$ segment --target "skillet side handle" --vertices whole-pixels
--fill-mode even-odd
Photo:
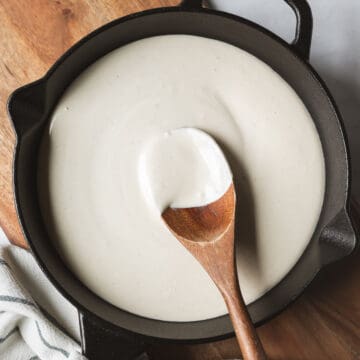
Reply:
[[[138,339],[135,334],[119,329],[113,330],[100,324],[94,319],[80,312],[79,313],[79,317],[81,337],[82,353],[86,356],[88,360],[140,360],[149,360],[148,355],[144,352],[145,344]]]
[[[179,6],[181,7],[188,8],[202,8],[203,2],[202,0],[182,0]]]
[[[285,0],[287,4],[291,7],[295,14],[297,20],[295,38],[292,45],[296,52],[305,60],[309,60],[312,37],[313,25],[313,21],[312,12],[307,0]]]
[[[313,21],[312,12],[307,0],[285,0],[286,3],[291,7],[295,14],[297,19],[295,37],[294,41],[292,42],[292,46],[298,55],[305,60],[309,60],[312,37],[313,25]],[[179,6],[186,8],[198,9],[203,7],[203,0],[182,0]]]
[[[39,80],[24,86],[14,91],[9,97],[7,105],[8,114],[12,123],[15,132],[18,138],[22,137],[24,135],[31,129],[42,121],[46,108],[46,85],[44,79]]]
[[[355,250],[357,243],[356,234],[346,208],[342,209],[322,231],[320,237],[321,264],[325,265],[337,261],[351,254]]]

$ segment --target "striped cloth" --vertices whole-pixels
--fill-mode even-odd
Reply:
[[[58,327],[52,319],[34,300],[30,294],[36,286],[32,286],[28,283],[29,289],[24,288],[25,282],[16,280],[22,277],[19,261],[29,267],[33,276],[35,271],[35,281],[43,283],[47,281],[41,271],[36,265],[30,253],[25,250],[16,247],[9,244],[3,232],[0,227],[0,359],[13,360],[82,360],[86,358],[80,354],[81,350],[79,344]],[[65,312],[70,305],[64,303],[61,307]],[[49,288],[53,286],[49,283],[45,283]],[[76,315],[73,308],[71,316]],[[50,291],[54,292],[53,287]]]

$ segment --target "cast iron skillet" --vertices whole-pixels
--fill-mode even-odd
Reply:
[[[275,287],[248,307],[255,324],[262,323],[280,311],[302,292],[322,266],[342,258],[352,252],[356,243],[356,237],[348,215],[349,165],[347,150],[341,119],[333,101],[323,82],[307,62],[309,55],[312,31],[312,14],[306,0],[285,0],[296,13],[297,23],[295,40],[290,46],[274,34],[255,24],[237,16],[202,8],[201,0],[184,0],[180,6],[146,11],[115,20],[92,33],[83,39],[62,56],[42,79],[16,90],[10,98],[8,108],[17,136],[14,165],[14,185],[18,214],[26,238],[42,270],[63,295],[79,309],[83,351],[91,359],[132,359],[142,354],[146,345],[155,341],[201,342],[223,338],[232,335],[233,330],[228,315],[203,321],[181,323],[161,321],[140,317],[117,308],[102,300],[83,285],[66,267],[52,246],[44,226],[39,207],[37,192],[37,154],[42,132],[56,103],[66,87],[89,65],[105,54],[130,42],[152,36],[167,34],[191,34],[220,40],[232,44],[249,52],[268,64],[290,84],[302,99],[312,116],[320,136],[325,157],[326,171],[326,188],[323,208],[311,241],[301,258],[288,275]]]

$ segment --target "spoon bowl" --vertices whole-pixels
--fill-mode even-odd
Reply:
[[[181,238],[183,241],[204,242],[214,242],[220,239],[222,235],[226,232],[234,221],[235,213],[235,206],[236,198],[233,184],[231,185],[225,194],[220,199],[205,206],[188,208],[168,208],[163,212],[162,216],[168,226],[177,238]]]

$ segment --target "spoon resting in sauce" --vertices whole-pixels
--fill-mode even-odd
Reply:
[[[179,207],[169,206],[162,212],[162,217],[169,229],[181,243],[198,261],[207,272],[218,288],[224,299],[230,315],[241,351],[245,360],[265,360],[266,356],[246,308],[239,286],[236,268],[234,237],[235,216],[236,194],[232,180],[227,190],[220,198],[205,205],[192,207]],[[210,138],[213,149],[219,153],[220,149],[214,141]],[[199,130],[196,130],[198,136],[204,137]],[[216,156],[218,160],[226,160],[220,156]],[[217,163],[213,165],[219,168]]]
[[[205,206],[189,208],[168,208],[163,212],[162,217],[173,234],[198,261],[207,272],[221,292],[227,306],[241,351],[245,360],[265,360],[266,356],[246,308],[239,286],[236,269],[234,249],[234,233],[236,196],[233,183],[226,192],[219,200]]]

